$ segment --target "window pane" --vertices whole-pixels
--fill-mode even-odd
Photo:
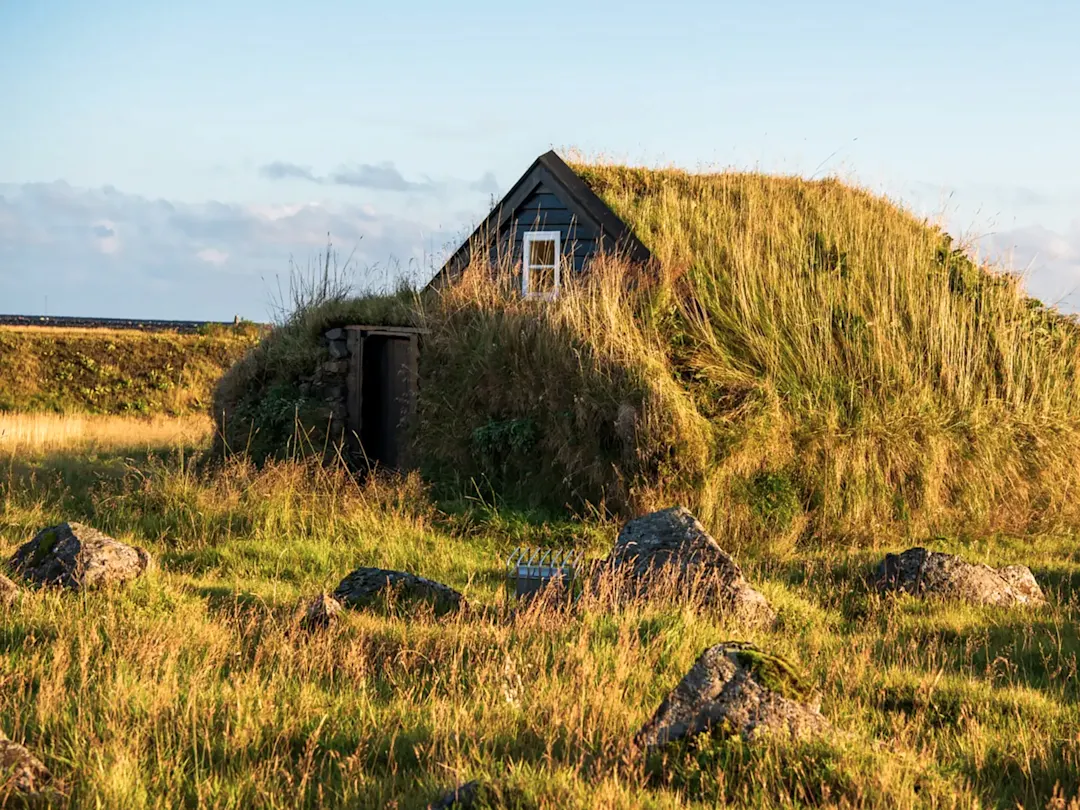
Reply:
[[[555,244],[554,240],[537,240],[530,243],[529,256],[527,260],[530,265],[544,265],[553,266],[555,263]]]
[[[543,267],[531,266],[529,273],[529,283],[528,294],[545,294],[554,292],[555,288],[555,276],[553,267]]]

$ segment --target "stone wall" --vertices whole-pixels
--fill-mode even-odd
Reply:
[[[323,421],[321,425],[328,426],[331,441],[339,442],[348,437],[348,416],[347,399],[350,356],[346,329],[334,328],[324,333],[320,343],[327,349],[328,358],[322,362],[311,376],[301,378],[300,392],[311,404],[316,405]]]

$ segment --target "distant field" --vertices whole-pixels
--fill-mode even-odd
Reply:
[[[207,412],[211,389],[223,373],[259,340],[262,328],[248,324],[237,327],[210,325],[197,332],[146,331],[127,329],[51,326],[0,326],[0,411],[109,414],[176,415]]]
[[[0,326],[67,327],[90,328],[104,328],[145,331],[171,331],[183,333],[205,332],[209,329],[234,327],[232,322],[217,322],[182,320],[130,319],[77,317],[67,316],[40,316],[0,314]]]
[[[179,417],[156,416],[145,418],[109,415],[34,413],[0,413],[0,451],[16,454],[76,450],[114,451],[120,449],[157,449],[181,446],[196,446],[208,439],[214,423],[206,414],[195,414]]]

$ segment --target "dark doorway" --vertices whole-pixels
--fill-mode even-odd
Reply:
[[[408,465],[408,428],[415,406],[415,394],[418,357],[418,335],[413,331],[350,327],[352,347],[352,367],[350,371],[349,423],[355,438],[357,459],[361,466],[401,469]]]

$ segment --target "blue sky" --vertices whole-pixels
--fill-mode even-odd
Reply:
[[[1080,286],[1080,5],[1074,2],[665,2],[442,3],[401,0],[393,4],[310,2],[69,2],[0,0],[0,312],[42,313],[87,315],[229,319],[234,314],[264,320],[274,276],[287,274],[290,256],[305,265],[331,235],[343,254],[353,253],[363,284],[402,271],[421,276],[541,152],[555,146],[637,163],[842,175],[945,220],[957,236],[980,235],[983,250],[1009,254],[1034,294],[1056,301]]]

